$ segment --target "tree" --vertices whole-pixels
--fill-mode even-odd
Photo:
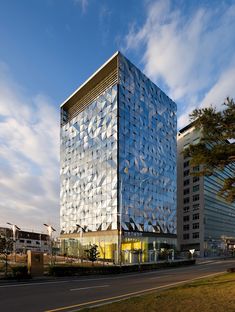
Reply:
[[[8,256],[13,250],[13,240],[12,238],[8,238],[7,236],[0,234],[0,254],[2,257],[4,261],[5,265],[5,276],[7,276],[8,266]]]
[[[200,109],[195,109],[190,116],[194,126],[201,134],[201,138],[199,144],[191,145],[184,151],[184,157],[191,157],[190,164],[192,167],[196,166],[200,166],[200,171],[191,173],[194,175],[201,176],[209,176],[219,171],[223,171],[226,167],[231,173],[230,177],[224,179],[223,184],[218,194],[225,198],[229,202],[235,202],[235,105],[234,100],[228,97],[224,103],[225,108],[221,111],[217,111],[216,108],[212,107]]]
[[[86,249],[85,251],[87,255],[88,260],[92,261],[92,266],[96,260],[97,261],[98,258],[100,254],[98,250],[98,246],[95,244],[91,245],[90,244],[89,249]]]

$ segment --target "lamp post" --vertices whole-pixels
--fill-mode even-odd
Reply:
[[[119,244],[118,248],[119,260],[119,264],[121,267],[122,263],[122,252],[121,248],[122,242],[122,194],[123,182],[121,174],[120,176],[120,180],[119,197]],[[128,173],[128,169],[126,166],[124,169],[124,173],[126,174]]]
[[[75,225],[82,230],[80,232],[80,237],[81,245],[82,253],[81,262],[83,262],[83,233],[87,232],[86,231],[86,227],[82,227],[81,225],[77,224]]]
[[[9,222],[6,223],[12,227],[13,237],[13,246],[14,258],[14,262],[16,262],[16,231],[21,229],[16,225]]]
[[[49,237],[50,253],[50,261],[52,265],[52,234],[55,230],[56,231],[51,225],[48,225],[44,223],[44,226],[48,227],[47,228],[48,233]]]

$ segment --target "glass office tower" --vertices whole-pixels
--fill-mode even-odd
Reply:
[[[62,104],[61,109],[61,235],[65,253],[82,255],[83,250],[90,244],[98,244],[101,258],[117,262],[133,263],[137,261],[153,261],[157,259],[159,252],[165,248],[173,248],[176,243],[176,104],[127,59],[121,53],[117,52],[94,74]]]

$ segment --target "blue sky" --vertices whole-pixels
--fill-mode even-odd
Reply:
[[[9,221],[27,229],[42,230],[44,222],[50,223],[59,228],[59,105],[104,62],[117,50],[121,51],[178,104],[178,128],[183,127],[188,121],[188,115],[194,108],[207,106],[212,103],[221,109],[223,100],[228,96],[235,97],[235,1],[207,0],[203,1],[133,0],[37,0],[0,0],[0,187],[0,226]]]

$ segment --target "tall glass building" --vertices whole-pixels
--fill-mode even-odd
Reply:
[[[116,262],[133,263],[139,260],[144,262],[156,260],[160,251],[166,248],[173,248],[176,244],[176,104],[137,68],[118,51],[61,105],[61,207],[60,212],[62,245],[65,253],[81,255],[85,247],[94,243],[98,245],[101,258]]]
[[[199,167],[190,168],[190,158],[185,158],[182,151],[191,144],[198,144],[201,138],[201,131],[195,129],[193,122],[179,131],[177,141],[178,156],[177,161],[177,184],[178,188],[177,193],[177,226],[178,246],[181,251],[189,251],[189,249],[195,249],[196,253],[201,256],[214,256],[228,253],[235,249],[235,204],[226,202],[225,199],[217,194],[223,184],[224,179],[232,176],[233,172],[230,167],[225,167],[224,171],[219,171],[210,176],[204,177],[193,176],[190,173],[194,171],[199,171]]]

